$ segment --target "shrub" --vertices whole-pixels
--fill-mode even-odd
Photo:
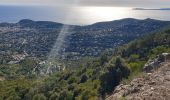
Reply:
[[[117,86],[119,83],[123,78],[127,78],[129,76],[130,72],[130,71],[124,64],[121,59],[121,58],[118,57],[117,59],[116,57],[115,66],[108,67],[108,71],[100,77],[100,86],[101,86],[99,90],[100,94],[104,97],[106,93],[110,93],[114,90],[115,86]]]
[[[80,83],[83,83],[87,81],[88,79],[89,78],[85,75],[83,75],[80,80]]]
[[[36,94],[35,96],[34,94],[33,100],[47,100],[47,98],[42,94]]]

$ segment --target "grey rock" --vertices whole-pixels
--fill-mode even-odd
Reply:
[[[117,86],[112,95],[105,99],[108,100],[121,100],[122,98],[126,100],[169,100],[170,96],[170,60],[169,58],[165,60],[167,61],[161,63],[158,70],[154,71],[153,69],[153,71],[149,73],[145,73],[137,78],[133,79],[130,83],[131,84],[126,85],[120,84],[122,85]]]

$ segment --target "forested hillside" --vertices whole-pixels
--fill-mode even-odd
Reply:
[[[122,46],[115,48],[112,55],[105,53],[100,57],[95,59],[96,60],[89,61],[85,64],[83,64],[77,68],[71,69],[73,67],[71,66],[61,71],[48,75],[42,75],[44,76],[38,74],[39,70],[37,66],[39,61],[37,61],[33,58],[28,57],[28,58],[16,64],[4,64],[4,63],[0,65],[0,100],[30,100],[30,99],[37,100],[92,100],[96,100],[100,98],[104,99],[107,95],[111,94],[115,87],[121,82],[125,82],[130,79],[139,74],[142,70],[144,65],[150,58],[154,58],[155,56],[165,52],[170,53],[170,27],[162,31],[153,33],[131,42]]]

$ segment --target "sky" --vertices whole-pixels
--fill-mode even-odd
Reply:
[[[123,7],[139,7],[156,8],[165,8],[170,7],[170,0],[0,0],[0,5],[39,5],[56,6],[71,6],[77,4],[83,6],[111,6],[116,7],[114,6]]]

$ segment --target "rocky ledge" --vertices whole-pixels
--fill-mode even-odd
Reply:
[[[111,96],[106,99],[107,100],[141,100],[169,100],[170,96],[170,60],[165,61],[167,62],[163,62],[159,64],[159,69],[152,71],[148,73],[145,73],[137,78],[133,79],[130,83],[129,85],[125,85],[121,84],[118,86],[116,88]]]

